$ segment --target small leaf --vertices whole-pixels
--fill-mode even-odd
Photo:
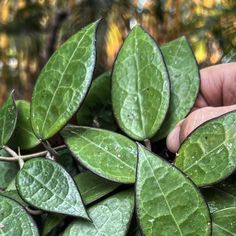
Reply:
[[[65,142],[69,149],[73,154],[80,162],[83,165],[91,171],[109,180],[117,182],[126,183],[135,183],[135,169],[137,158],[137,152],[135,143],[124,136],[110,131],[99,129],[86,127],[68,126],[62,130],[61,134],[63,137]]]
[[[19,172],[17,176],[16,182],[16,186],[19,193],[23,200],[24,200],[31,205],[37,208],[47,211],[81,217],[87,219],[88,217],[78,190],[72,178],[60,165],[53,161],[47,159],[39,158],[35,158],[26,162],[23,167]]]
[[[27,213],[21,205],[14,201],[6,197],[0,195],[0,222],[2,226],[0,229],[0,234],[3,236],[29,236],[27,235],[33,236],[37,236],[39,235],[38,230],[33,220],[30,215],[27,214]]]
[[[109,236],[113,235],[120,236],[125,236],[132,216],[134,206],[134,202],[133,191],[128,190],[128,191],[121,192],[108,198],[101,202],[95,205],[88,209],[88,211],[93,223],[89,222],[85,222],[84,220],[77,220],[71,223],[62,236],[95,236],[93,235],[102,236]]]
[[[94,80],[92,84],[88,94],[85,99],[81,107],[77,113],[77,123],[81,126],[92,126],[112,130],[117,130],[117,126],[113,115],[111,99],[111,89],[110,91],[111,83],[110,72],[106,72]]]
[[[4,161],[0,161],[0,188],[3,189],[4,189],[9,185],[16,175],[19,169],[18,164],[19,163]],[[0,151],[0,156],[7,157],[10,155],[4,150],[2,148]],[[10,156],[9,159],[11,158]]]
[[[213,227],[212,235],[215,236],[231,236],[236,235],[236,207],[232,207],[234,208],[228,208],[214,212],[212,215]]]
[[[42,236],[45,236],[49,234],[47,233],[49,233],[58,225],[63,221],[65,217],[64,215],[54,214],[48,214],[44,223],[43,232],[42,231]]]
[[[58,132],[69,120],[79,107],[85,96],[90,85],[95,64],[96,53],[95,42],[95,35],[98,21],[87,26],[69,39],[56,51],[44,68],[41,73],[34,89],[31,107],[31,118],[33,130],[38,138],[43,139],[48,139]]]
[[[236,112],[231,112],[211,120],[205,123],[198,128],[191,134],[189,136],[181,146],[178,152],[176,160],[176,166],[186,173],[198,186],[204,186],[213,184],[225,178],[231,174],[234,170],[236,166]]]
[[[217,211],[225,208],[236,207],[236,187],[235,176],[231,176],[233,177],[229,179],[226,179],[225,181],[213,186],[209,188],[202,189],[202,192],[206,200],[211,212]]]
[[[24,150],[25,149],[30,149],[38,145],[40,141],[37,138],[34,134],[32,129],[30,117],[30,103],[26,101],[22,100],[18,100],[17,102],[16,100],[16,107],[18,112],[18,116],[17,120],[16,127],[12,136],[8,143],[8,147],[9,145],[12,149],[16,149],[19,147]]]
[[[137,169],[136,192],[136,196],[137,214],[143,234],[147,236],[166,235],[191,235],[198,236],[211,235],[211,223],[209,212],[207,206],[200,193],[190,180],[181,172],[173,166],[147,150],[140,145],[138,145],[138,151],[139,155]]]
[[[12,135],[13,132],[15,128],[17,117],[17,112],[15,103],[13,95],[13,92],[12,92],[3,106],[0,110],[0,148],[2,148],[8,141]]]
[[[115,117],[121,129],[129,136],[137,140],[143,140],[152,137],[160,127],[165,117],[169,105],[170,89],[168,74],[160,49],[152,38],[137,25],[129,34],[118,54],[117,58],[114,65],[112,77],[112,103]]]
[[[80,192],[85,204],[89,204],[95,201],[111,192],[119,186],[120,184],[113,182],[110,181],[100,177],[88,171],[80,174],[75,177],[74,178],[75,181],[77,185],[80,190]]]
[[[199,88],[199,71],[197,63],[193,53],[186,38],[185,37],[181,37],[164,45],[161,48],[167,67],[169,73],[171,85],[171,91],[170,104],[169,109],[163,124],[160,129],[154,137],[153,140],[159,140],[167,136],[180,120],[182,120],[189,112],[193,106],[197,97]]]

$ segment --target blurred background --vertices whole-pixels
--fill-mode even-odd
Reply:
[[[11,89],[15,89],[16,98],[22,98],[30,100],[34,84],[41,69],[55,49],[70,36],[89,23],[102,17],[105,19],[98,31],[98,56],[95,76],[111,68],[119,48],[132,26],[138,23],[144,27],[157,41],[161,45],[182,35],[186,35],[192,47],[200,67],[201,68],[214,64],[236,60],[236,0],[62,0],[0,0],[0,104],[2,104]]]

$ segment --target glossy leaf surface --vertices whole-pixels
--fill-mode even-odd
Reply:
[[[43,210],[53,212],[76,216],[88,219],[88,217],[82,201],[78,190],[72,178],[60,165],[53,161],[47,159],[39,158],[35,158],[26,162],[23,167],[19,172],[17,176],[16,182],[16,186],[19,193],[23,200],[35,207]]]
[[[18,115],[15,129],[13,134],[11,138],[8,143],[8,144],[11,148],[16,149],[19,147],[22,149],[29,149],[34,147],[38,145],[40,141],[37,138],[34,134],[33,130],[32,129],[30,117],[30,103],[26,101],[21,100],[17,100],[19,101],[16,101],[16,106],[18,113]]]
[[[233,208],[228,208],[214,212],[212,215],[213,226],[213,230],[212,235],[215,236],[231,236],[236,235],[236,209],[235,207]]]
[[[175,126],[180,121],[187,115],[193,106],[197,97],[199,88],[199,71],[197,63],[191,48],[190,47],[186,38],[181,36],[180,38],[165,44],[161,48],[166,64],[169,74],[171,85],[171,91],[170,104],[169,109],[163,124],[160,129],[155,136],[153,140],[158,140],[166,137]]]
[[[15,128],[17,117],[17,112],[15,103],[13,95],[13,93],[12,92],[0,110],[0,148],[2,148],[9,140]]]
[[[112,81],[112,103],[115,117],[121,129],[129,136],[137,140],[143,140],[147,138],[151,138],[157,131],[160,127],[165,117],[169,104],[169,97],[170,97],[168,73],[160,50],[154,40],[138,26],[137,26],[132,29],[119,52],[113,68]]]
[[[137,152],[135,143],[126,137],[116,133],[109,131],[105,130],[86,127],[68,126],[62,130],[61,134],[63,137],[65,142],[69,149],[73,154],[80,162],[80,163],[93,172],[107,179],[118,182],[127,183],[135,183],[135,170],[137,158]]]
[[[68,121],[77,110],[84,98],[90,85],[95,64],[96,53],[95,44],[95,34],[97,26],[97,21],[87,26],[67,40],[53,55],[43,69],[37,81],[33,94],[32,101],[31,114],[32,126],[34,131],[38,138],[43,139],[48,139],[58,132]]]
[[[93,81],[90,89],[81,107],[77,113],[77,123],[81,126],[90,126],[102,128],[112,130],[116,130],[117,126],[113,115],[111,99],[111,77],[110,72],[106,72],[98,77]]]
[[[64,232],[63,236],[95,236],[93,235],[100,236],[109,236],[113,235],[120,236],[125,236],[128,229],[129,223],[132,216],[134,205],[134,200],[133,191],[128,190],[114,195],[95,205],[88,209],[88,212],[91,218],[93,223],[89,222],[86,222],[82,220],[77,220],[72,223]]]
[[[80,192],[85,204],[89,204],[95,201],[116,189],[120,184],[113,182],[110,181],[100,177],[88,171],[80,174],[75,177],[74,178],[75,181],[80,191]]]
[[[211,226],[209,212],[207,206],[198,190],[188,178],[181,172],[173,166],[159,157],[150,152],[140,145],[138,145],[138,150],[139,154],[137,170],[136,191],[136,198],[137,214],[143,234],[147,236],[166,235],[193,235],[198,236],[211,235]]]
[[[218,182],[223,179],[230,175],[234,170],[236,166],[236,112],[231,112],[222,116],[207,122],[202,125],[191,134],[190,135],[181,146],[178,152],[176,160],[176,166],[186,173],[197,185],[201,186],[210,185],[214,183]]]
[[[30,215],[27,214],[27,213],[21,205],[14,201],[6,197],[0,195],[0,221],[1,225],[0,230],[0,235],[3,236],[8,236],[12,235],[17,236],[39,236],[38,231],[36,226],[33,220]]]

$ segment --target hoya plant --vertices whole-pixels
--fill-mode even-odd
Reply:
[[[189,135],[173,158],[160,151],[164,139],[180,120],[188,114],[193,106],[198,95],[200,80],[198,66],[191,49],[185,37],[181,37],[159,47],[153,38],[139,26],[135,26],[127,36],[118,54],[112,69],[92,81],[96,60],[96,31],[99,21],[87,26],[67,40],[52,56],[41,72],[34,89],[31,103],[21,100],[15,101],[13,91],[0,110],[0,235],[13,236],[59,235],[68,236],[135,236],[139,235],[154,236],[164,235],[197,236],[209,236],[236,235],[236,184],[233,174],[236,167],[236,112],[230,112],[203,124]],[[59,138],[59,147],[54,140]]]

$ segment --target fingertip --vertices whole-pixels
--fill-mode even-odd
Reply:
[[[168,150],[172,152],[172,153],[176,153],[178,151],[180,144],[179,135],[180,137],[180,128],[181,128],[179,124],[178,126],[177,126],[172,130],[168,136],[167,135],[166,143]]]

